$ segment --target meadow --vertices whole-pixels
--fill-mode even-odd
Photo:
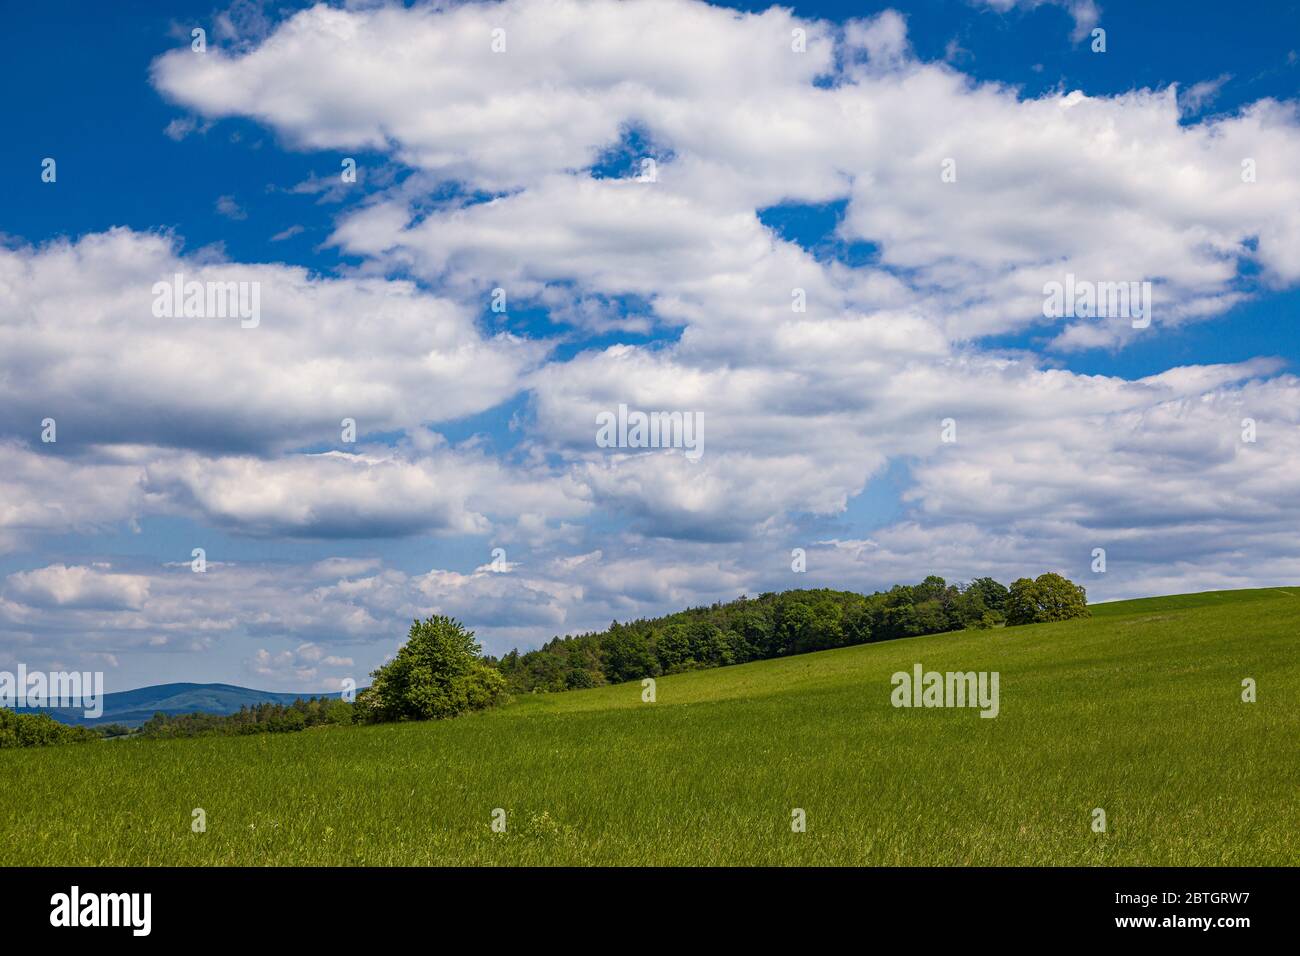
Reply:
[[[1092,619],[930,635],[659,678],[654,703],[644,703],[640,683],[520,697],[498,709],[446,721],[308,730],[300,733],[155,741],[131,740],[0,752],[0,864],[223,865],[702,865],[1296,865],[1300,848],[1300,587],[1200,594],[1095,605]],[[927,670],[1000,672],[1000,713],[984,720],[975,709],[903,709],[890,706],[891,676],[920,662]],[[1256,680],[1258,702],[1242,702],[1242,679]],[[794,808],[806,813],[806,832],[791,832]],[[206,833],[191,829],[194,809],[204,810]],[[495,808],[505,809],[505,833],[491,828]],[[1106,832],[1093,830],[1094,809],[1105,810]]]

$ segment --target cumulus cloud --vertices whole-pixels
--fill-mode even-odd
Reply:
[[[519,377],[546,352],[544,345],[501,334],[485,338],[463,306],[418,291],[411,283],[376,279],[322,279],[297,266],[224,262],[179,254],[174,238],[118,228],[72,241],[0,249],[0,434],[36,438],[35,424],[48,416],[62,421],[58,439],[65,444],[142,443],[185,448],[260,451],[339,440],[342,419],[353,418],[361,435],[454,419],[490,408],[515,394]],[[156,285],[174,283],[176,274],[188,282],[257,284],[261,321],[249,328],[238,318],[155,315]]]
[[[877,70],[895,69],[902,65],[908,54],[908,44],[906,20],[894,10],[886,10],[873,19],[848,21],[844,30],[845,45],[851,49],[860,49],[866,53],[870,65]]]
[[[63,565],[51,565],[37,570],[16,572],[7,579],[6,593],[27,606],[38,608],[64,608],[98,610],[140,610],[149,592],[149,579],[139,575],[113,573],[107,566],[85,567],[70,567]]]
[[[318,537],[388,536],[419,533],[432,530],[472,533],[486,530],[486,518],[465,508],[465,489],[456,487],[458,475],[441,472],[430,462],[414,463],[386,457],[331,452],[266,461],[248,457],[205,460],[194,457],[162,461],[148,469],[148,485],[184,498],[215,523],[239,528],[247,533],[269,536],[307,534]]]
[[[455,451],[439,439],[426,451],[372,447],[356,453],[333,452],[286,456],[269,460],[250,457],[205,458],[193,455],[165,457],[145,468],[145,485],[149,492],[201,516],[211,523],[256,536],[302,536],[318,538],[389,537],[431,533],[479,534],[493,527],[487,514],[500,514],[507,522],[522,514],[538,515],[545,521],[577,517],[588,511],[583,486],[547,474],[509,468],[475,450]]]
[[[700,94],[761,100],[793,80],[807,81],[830,65],[832,53],[827,28],[812,24],[805,55],[791,56],[791,31],[796,25],[809,26],[778,7],[759,14],[740,14],[688,0],[643,0],[630,4],[585,0],[540,4],[510,0],[497,4],[342,10],[319,5],[295,14],[277,27],[267,42],[243,53],[213,48],[201,59],[179,50],[157,58],[152,69],[153,83],[168,97],[209,117],[248,115],[272,126],[301,148],[393,150],[399,161],[495,189],[534,181],[538,176],[589,165],[601,148],[616,140],[622,120],[661,101],[666,108],[687,109]],[[493,52],[493,31],[504,31],[504,52]],[[298,72],[307,62],[317,67],[309,75]]]
[[[294,648],[275,652],[260,647],[251,659],[244,662],[249,674],[275,682],[281,682],[292,679],[307,683],[316,683],[321,676],[323,669],[345,669],[354,668],[355,663],[352,658],[329,654],[319,645],[311,642],[305,642]],[[340,686],[345,678],[336,676],[331,679],[335,686]]]
[[[319,149],[367,144],[426,172],[512,193],[495,201],[426,213],[401,194],[349,216],[334,238],[351,252],[413,266],[425,276],[479,275],[498,262],[525,293],[540,283],[593,280],[604,292],[646,294],[644,277],[656,273],[669,283],[653,304],[665,318],[699,320],[733,290],[734,258],[758,253],[745,225],[764,204],[849,200],[841,234],[879,245],[882,266],[907,282],[913,300],[958,339],[997,333],[1043,322],[1043,286],[1070,273],[1091,281],[1151,281],[1159,286],[1157,324],[1173,325],[1220,313],[1240,300],[1243,263],[1258,265],[1272,283],[1300,280],[1299,176],[1286,160],[1300,145],[1295,105],[1267,102],[1193,126],[1182,125],[1173,87],[1100,98],[1073,91],[1024,100],[1014,88],[974,82],[943,64],[918,62],[909,51],[904,18],[891,11],[843,27],[793,19],[782,11],[736,16],[685,0],[568,0],[543,7],[520,0],[491,6],[343,11],[316,8],[293,17],[253,53],[197,58],[174,52],[156,61],[153,80],[168,96],[208,117],[247,114]],[[618,145],[629,126],[644,130],[666,157],[652,189],[586,179],[580,172],[600,150]],[[1114,344],[1133,337],[1128,323],[1091,321],[1088,331],[1070,330],[1057,340],[1065,348]],[[409,73],[386,68],[396,33],[409,56],[437,65]],[[486,38],[502,23],[517,45],[494,55]],[[455,103],[479,120],[447,128],[442,105]],[[816,41],[804,55],[792,52],[788,40],[795,23]],[[1251,184],[1241,180],[1246,157],[1271,171]],[[549,108],[529,110],[516,103],[543,89]],[[832,85],[815,81],[834,69],[836,43],[847,53]],[[331,62],[330,82],[318,82],[308,64]],[[1071,7],[1082,24],[1096,11],[1082,2]],[[561,106],[571,99],[583,103],[581,120]],[[690,59],[695,43],[707,43],[711,54]],[[651,42],[670,23],[675,40]],[[956,181],[941,178],[949,161]]]
[[[14,439],[0,439],[0,553],[33,544],[44,534],[91,533],[106,530],[139,514],[144,504],[143,475],[129,448],[81,458],[53,454],[58,444],[37,446],[48,452],[44,454]]]
[[[634,616],[667,601],[698,602],[711,599],[720,587],[729,591],[744,586],[741,572],[722,569],[709,560],[681,562],[672,567],[649,559],[607,559],[598,551],[572,558],[537,559],[503,575],[484,568],[467,574],[437,568],[411,574],[385,565],[381,560],[331,559],[313,567],[227,562],[196,574],[186,565],[134,568],[128,573],[106,565],[57,566],[9,575],[0,586],[0,632],[10,645],[39,630],[43,644],[32,660],[71,654],[203,654],[237,642],[257,642],[243,664],[246,671],[281,686],[310,691],[350,676],[357,682],[403,641],[409,621],[435,614],[453,615],[470,624],[491,654],[555,635],[604,627],[613,616]]]
[[[0,589],[0,630],[10,641],[100,654],[204,652],[233,639],[252,641],[244,666],[270,682],[320,683],[374,665],[413,616],[460,615],[497,652],[623,618],[790,586],[880,587],[935,571],[953,578],[1060,571],[1084,577],[1092,547],[1108,548],[1110,571],[1085,580],[1094,598],[1295,579],[1300,557],[1282,530],[1300,518],[1294,471],[1297,382],[1271,360],[1180,367],[1139,379],[1069,372],[1033,351],[988,350],[987,336],[1030,332],[1061,353],[1149,340],[1300,282],[1300,120],[1294,103],[1265,100],[1193,123],[1223,80],[1103,96],[1063,90],[1036,97],[918,58],[898,12],[832,25],[778,9],[745,14],[688,0],[506,0],[502,3],[313,7],[275,23],[248,11],[225,22],[205,57],[175,50],[152,64],[153,85],[189,115],[169,127],[174,137],[233,116],[260,122],[292,149],[373,151],[380,171],[357,201],[313,177],[294,191],[342,202],[328,243],[358,264],[343,277],[184,251],[174,237],[122,229],[44,245],[0,247],[0,434],[10,467],[0,474],[0,549],[167,514],[243,536],[327,540],[432,535],[505,543],[506,560],[416,571],[378,557],[311,557],[296,565],[223,563],[215,572],[33,558]],[[705,454],[598,447],[595,416],[620,406],[702,415]],[[1060,319],[1043,315],[1045,284],[1065,279],[1153,283],[1153,323],[1137,330],[1126,317]],[[261,322],[155,317],[153,284],[179,273],[200,281],[258,282]],[[490,331],[477,317],[493,288],[571,328],[557,341]],[[522,395],[511,416],[511,449],[437,433]],[[863,529],[850,519],[873,482],[891,474],[901,486],[898,513]],[[818,212],[833,222],[820,240],[770,227],[773,210]],[[1078,37],[1098,21],[1095,3],[1069,0]],[[58,419],[59,445],[40,446],[36,422]],[[789,571],[794,546],[808,549],[808,578]],[[342,419],[355,419],[360,443],[340,442]],[[986,0],[1000,12],[1040,0]]]
[[[937,422],[951,414],[988,448],[1029,448],[1023,420],[1083,430],[1206,397],[1199,381],[1157,383],[1086,377],[1042,368],[1030,357],[986,357],[958,343],[1051,321],[1043,316],[1044,284],[1072,275],[1086,281],[1150,281],[1156,286],[1153,329],[1219,314],[1250,294],[1240,280],[1246,262],[1261,267],[1268,283],[1299,279],[1300,181],[1282,159],[1300,144],[1294,104],[1262,103],[1191,127],[1181,123],[1173,88],[1093,98],[1078,91],[1025,99],[1014,88],[977,82],[911,53],[905,19],[893,11],[836,27],[775,12],[718,18],[718,11],[693,3],[566,1],[548,6],[544,25],[534,4],[298,14],[277,31],[283,42],[201,62],[172,53],[159,60],[153,80],[169,96],[206,117],[249,115],[317,148],[366,142],[435,177],[513,191],[486,201],[423,210],[409,193],[396,192],[342,219],[333,240],[348,251],[466,291],[501,282],[517,295],[542,300],[559,288],[646,301],[659,322],[684,329],[678,344],[654,353],[641,347],[615,347],[548,366],[531,377],[541,443],[561,449],[595,500],[644,535],[729,542],[770,532],[801,513],[833,516],[891,459],[916,458],[918,485],[910,495],[927,513],[958,507],[955,489],[1012,475],[1016,462],[976,464],[957,453],[940,454]],[[591,443],[593,414],[621,403],[701,411],[709,423],[709,454],[695,466],[672,454],[602,454]],[[846,202],[838,233],[845,239],[875,243],[880,264],[850,270],[772,235],[757,214],[773,202]],[[524,102],[530,90],[545,89],[556,105],[574,96],[600,103],[603,126],[575,123],[562,110],[533,112],[531,124],[510,134],[495,126],[513,114],[495,102],[453,156],[431,145],[447,132],[417,101],[488,104],[494,96]],[[320,86],[266,80],[328,49],[361,115],[382,117],[406,102],[409,114],[386,125],[345,128],[315,119],[330,103]],[[592,179],[581,168],[600,150],[641,129],[663,158],[653,183],[628,176]],[[1082,318],[1056,330],[1060,350],[1115,345],[1135,337],[1129,317]],[[418,89],[375,67],[398,26],[413,57],[439,51],[438,69],[421,72]],[[709,39],[712,58],[678,63],[681,46],[644,39],[671,21],[686,37]],[[487,43],[468,42],[502,24],[515,45],[493,62]],[[1093,2],[1064,3],[1082,33],[1098,22]],[[774,41],[798,26],[815,41],[806,56]],[[1242,182],[1242,157],[1276,170],[1269,182]],[[493,150],[502,135],[527,135],[530,151]],[[557,36],[579,49],[576,58],[557,57]],[[793,289],[808,299],[807,314],[791,314]],[[619,68],[606,73],[592,65],[616,56]],[[506,169],[500,153],[532,160]],[[1006,500],[1016,501],[1017,483],[1008,481]]]

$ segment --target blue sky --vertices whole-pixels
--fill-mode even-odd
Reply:
[[[14,10],[3,72],[11,90],[37,75],[42,80],[5,109],[12,140],[58,158],[66,177],[56,195],[30,174],[30,154],[13,149],[0,156],[0,168],[7,184],[4,232],[31,243],[124,225],[141,230],[172,229],[191,250],[218,243],[235,259],[288,262],[327,272],[356,263],[325,242],[342,207],[360,200],[356,193],[330,201],[294,189],[317,178],[333,179],[332,155],[285,148],[273,131],[243,118],[224,119],[212,134],[175,141],[159,132],[186,114],[172,106],[146,81],[153,58],[181,42],[182,25],[213,23],[211,4],[128,4],[124,13],[90,4],[53,2]],[[1270,17],[1245,17],[1223,4],[1116,4],[1104,11],[1109,47],[1103,57],[1070,38],[1072,18],[1066,7],[1049,4],[1005,13],[960,0],[906,5],[910,38],[921,58],[943,60],[954,41],[960,49],[950,60],[975,79],[1014,85],[1029,97],[1075,87],[1094,95],[1118,94],[1142,86],[1192,85],[1228,77],[1205,112],[1228,112],[1265,97],[1293,99],[1297,91],[1296,33],[1277,26],[1300,24],[1297,5],[1281,3]],[[1277,319],[1293,313],[1300,300],[1294,292],[1244,304],[1224,314],[1234,329],[1230,337],[1212,322],[1121,351],[1095,349],[1064,356],[1064,366],[1082,372],[1139,377],[1182,363],[1236,361],[1263,354],[1296,360],[1296,324]],[[781,221],[780,234],[811,249],[826,242],[842,203],[775,207],[768,218]],[[890,9],[890,4],[791,4],[799,15],[841,21]],[[1033,348],[1048,332],[1039,328],[1028,334],[999,337],[988,343],[1010,348]],[[230,195],[246,215],[236,220],[215,211],[219,198]],[[532,335],[553,333],[542,312],[523,327]],[[384,165],[383,155],[361,153],[356,157],[366,164]],[[59,28],[72,16],[87,29],[69,32]],[[763,11],[763,4],[724,4],[738,10]],[[302,228],[293,237],[272,241],[292,225]],[[48,71],[55,59],[75,65],[72,69]],[[567,350],[608,343],[597,340],[569,345]],[[386,174],[401,178],[407,171],[391,167]]]
[[[1300,557],[1280,536],[1300,508],[1294,483],[1280,476],[1293,461],[1300,224],[1300,125],[1296,117],[1300,6],[1281,2],[1249,17],[1223,4],[1026,2],[734,5],[738,18],[697,2],[558,4],[548,18],[524,1],[427,11],[362,4],[299,16],[297,6],[50,2],[9,11],[0,68],[6,82],[0,319],[11,353],[0,373],[9,475],[0,534],[0,662],[105,668],[110,690],[181,678],[313,690],[364,674],[392,651],[413,614],[455,612],[497,653],[622,618],[787,586],[879,587],[934,571],[958,579],[1063,570],[1100,598],[1293,581]],[[128,304],[173,269],[265,283],[268,321],[244,337],[151,324]],[[1153,280],[1167,302],[1149,333],[1036,315],[1039,284],[1059,270],[1107,281]],[[622,403],[703,414],[709,449],[697,467],[672,450],[609,453],[591,444],[591,413]],[[663,173],[648,191],[627,188],[647,152]],[[512,45],[495,61],[478,39],[505,22]],[[342,444],[332,423],[356,406],[360,443]],[[940,192],[937,158],[956,157],[957,188]],[[1257,154],[1260,180],[1239,190],[1237,161]],[[786,288],[810,289],[809,313],[791,314]],[[783,46],[796,26],[813,39],[798,58]],[[805,576],[790,573],[792,547],[814,554]],[[1090,570],[1094,545],[1114,555],[1105,577]],[[214,564],[201,578],[187,568],[195,546]],[[936,439],[948,414],[961,435],[951,449]],[[1258,442],[1235,439],[1246,416],[1261,422]],[[58,419],[58,443],[38,440],[44,415]],[[357,184],[339,181],[345,156],[362,170]],[[504,316],[487,304],[498,286],[512,303]],[[188,49],[194,26],[207,30],[207,52]],[[57,159],[57,182],[41,182],[42,158]],[[1091,26],[1106,30],[1106,52],[1092,52]],[[488,567],[494,546],[506,548],[508,569]]]

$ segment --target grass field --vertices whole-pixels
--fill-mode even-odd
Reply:
[[[317,730],[288,735],[106,743],[0,752],[0,864],[20,864],[486,864],[1283,865],[1300,863],[1300,588],[1208,593],[1094,606],[1092,620],[916,638],[661,678],[655,703],[642,703],[639,683],[522,699],[496,711],[444,722]],[[1000,716],[986,720],[973,709],[894,709],[889,676],[918,662],[928,670],[999,671]],[[1258,703],[1242,703],[1241,683],[1248,676],[1258,683]],[[791,809],[806,810],[807,832],[791,832]],[[191,810],[206,810],[207,832],[191,832]],[[491,832],[492,810],[507,810],[507,832]],[[1091,830],[1093,808],[1106,810],[1107,833]]]

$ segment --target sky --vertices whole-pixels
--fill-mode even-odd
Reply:
[[[107,691],[183,679],[312,692],[358,682],[398,648],[412,619],[438,613],[460,617],[492,654],[679,608],[801,586],[876,590],[938,573],[953,582],[1063,572],[1098,599],[1299,583],[1300,341],[1300,3],[1274,2],[1249,14],[1211,1],[927,0],[906,4],[711,5],[695,0],[507,0],[501,3],[209,4],[50,2],[9,9],[0,36],[4,134],[0,157],[0,669],[104,670]],[[621,408],[697,422],[697,449],[601,441],[598,422]],[[239,287],[256,318],[158,304],[176,274],[205,291]],[[1112,300],[1091,315],[1052,312],[1049,289],[1148,289],[1149,310]]]

